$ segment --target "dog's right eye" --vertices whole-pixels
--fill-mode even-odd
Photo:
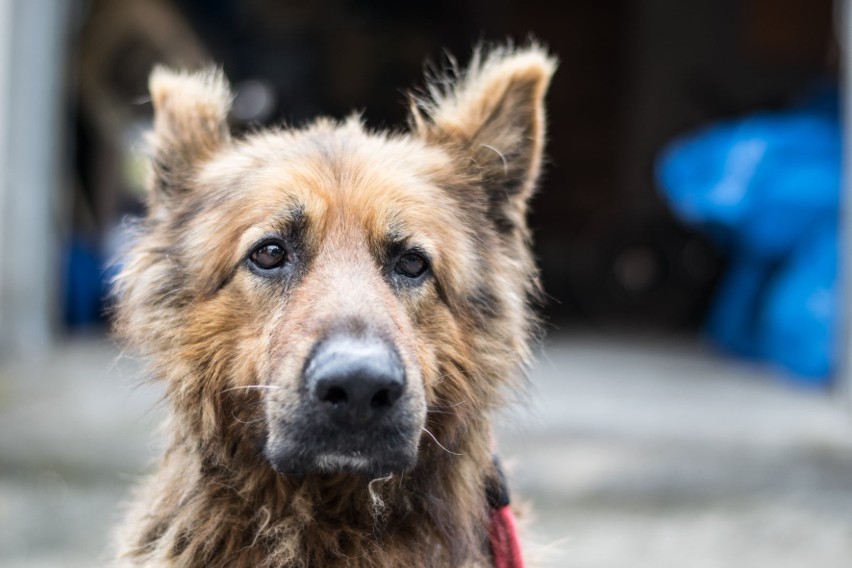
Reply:
[[[287,253],[282,243],[272,242],[263,243],[253,251],[250,256],[251,262],[260,269],[269,270],[282,266],[287,261]]]
[[[417,252],[410,252],[403,255],[398,261],[395,268],[396,272],[410,279],[416,279],[423,275],[429,267],[428,262],[424,256]]]

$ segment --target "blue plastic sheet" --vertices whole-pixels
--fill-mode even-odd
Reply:
[[[101,320],[107,283],[103,267],[103,260],[96,247],[92,242],[74,234],[63,250],[65,276],[63,306],[63,321],[71,329],[85,328]]]
[[[706,232],[729,255],[730,265],[719,289],[705,326],[712,340],[735,353],[772,362],[791,372],[793,379],[804,384],[823,386],[828,384],[837,359],[837,335],[840,315],[837,283],[838,221],[840,196],[841,140],[836,94],[816,96],[803,105],[784,112],[762,113],[715,125],[676,141],[663,151],[657,169],[659,186],[676,214],[687,223]]]

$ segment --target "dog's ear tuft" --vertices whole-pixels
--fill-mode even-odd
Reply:
[[[227,122],[232,96],[226,79],[221,69],[213,68],[197,72],[175,71],[159,66],[154,68],[149,79],[149,87],[154,108],[154,129],[149,139],[153,155],[153,184],[151,198],[155,203],[179,194],[186,189],[196,167],[230,142],[230,134]]]
[[[454,152],[462,152],[462,158],[482,177],[496,222],[514,225],[522,221],[527,201],[534,189],[539,173],[545,136],[544,97],[557,61],[536,43],[522,48],[507,46],[489,50],[477,49],[468,68],[460,72],[450,60],[451,73],[431,79],[427,86],[427,96],[412,99],[410,122],[413,130],[428,141],[446,145]]]

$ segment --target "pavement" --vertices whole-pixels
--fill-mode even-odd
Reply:
[[[531,394],[497,418],[500,450],[508,467],[515,500],[523,508],[524,533],[531,565],[574,568],[802,568],[849,568],[852,564],[852,410],[843,397],[796,388],[766,370],[727,360],[695,341],[564,334],[549,340],[531,374]],[[0,567],[88,567],[104,565],[111,531],[130,487],[148,470],[161,448],[158,426],[164,414],[158,388],[141,381],[141,364],[100,337],[72,340],[35,360],[0,361]]]

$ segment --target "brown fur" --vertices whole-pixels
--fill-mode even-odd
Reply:
[[[492,474],[490,416],[507,388],[522,375],[535,326],[529,302],[538,294],[537,274],[530,252],[524,213],[538,176],[544,138],[543,98],[555,64],[540,47],[478,51],[468,70],[434,80],[422,98],[412,98],[410,131],[390,134],[367,131],[355,117],[340,124],[323,118],[304,128],[263,131],[232,141],[226,122],[231,94],[220,71],[191,74],[155,69],[150,85],[156,112],[149,210],[118,281],[117,333],[151,359],[153,376],[165,383],[172,412],[169,445],[157,472],[139,489],[120,536],[120,563],[130,566],[488,566],[486,483]],[[299,373],[311,348],[327,327],[342,319],[370,321],[393,335],[410,378],[426,397],[426,423],[414,470],[370,481],[345,473],[288,476],[276,474],[257,447],[267,433],[268,408],[288,409],[298,389]],[[283,290],[263,282],[244,267],[248,248],[267,232],[298,230],[303,241],[302,269]],[[414,238],[431,253],[434,278],[414,291],[395,290],[381,275],[382,258],[394,238]]]

